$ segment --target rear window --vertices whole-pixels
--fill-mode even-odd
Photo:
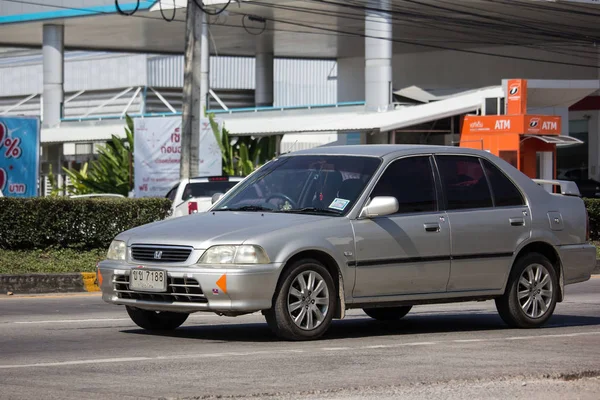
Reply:
[[[437,157],[438,166],[446,196],[447,202],[447,206],[449,210],[484,208],[492,207],[493,203],[487,180],[482,167],[480,163],[479,158],[467,156],[455,156],[443,155]]]
[[[211,197],[217,193],[225,193],[234,186],[238,182],[224,181],[217,181],[213,182],[203,182],[191,183],[187,184],[184,190],[182,197],[184,201],[196,197]]]
[[[495,166],[487,160],[482,160],[485,167],[487,177],[492,187],[496,207],[519,206],[526,204],[521,193],[508,177]]]

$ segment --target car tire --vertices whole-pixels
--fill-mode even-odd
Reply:
[[[336,291],[334,282],[328,270],[319,261],[311,259],[304,259],[294,263],[283,271],[274,299],[272,308],[263,312],[268,325],[275,334],[281,338],[295,341],[316,339],[323,335],[331,325],[336,303]]]
[[[163,311],[159,312],[151,311],[139,309],[134,307],[126,306],[127,312],[132,321],[140,327],[144,329],[152,331],[169,330],[174,330],[183,324],[190,315],[186,313],[168,312]]]
[[[553,265],[546,257],[538,253],[530,253],[516,260],[510,275],[504,295],[495,300],[498,312],[503,321],[511,327],[520,328],[536,328],[545,324],[552,315],[556,306],[559,288],[557,274]]]
[[[364,308],[363,311],[370,317],[376,320],[381,321],[396,321],[402,318],[408,314],[412,307],[413,306],[401,306],[397,307],[373,308]]]

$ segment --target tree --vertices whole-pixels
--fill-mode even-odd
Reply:
[[[229,176],[247,176],[258,167],[275,157],[275,137],[263,137],[255,138],[250,136],[231,138],[229,132],[224,125],[221,130],[214,118],[214,114],[208,114],[211,127],[221,151],[222,157],[222,164],[223,174]]]
[[[68,189],[71,194],[105,193],[115,193],[127,196],[130,191],[133,187],[133,155],[134,142],[133,129],[133,121],[127,114],[125,127],[126,139],[121,139],[115,135],[106,144],[98,149],[99,154],[98,159],[89,163],[85,163],[79,171],[70,169],[63,168],[72,181]]]

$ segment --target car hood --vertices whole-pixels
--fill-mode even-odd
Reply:
[[[259,212],[237,212],[219,211],[217,212],[204,212],[187,216],[165,220],[145,225],[129,230],[118,235],[117,239],[126,241],[128,246],[132,244],[183,245],[192,246],[197,249],[204,249],[217,244],[241,244],[250,238],[255,238],[267,233],[297,225],[338,217],[298,214]]]

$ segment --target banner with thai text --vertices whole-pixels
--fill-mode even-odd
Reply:
[[[5,197],[33,197],[38,195],[38,183],[40,154],[39,153],[40,124],[38,118],[22,117],[0,117],[0,189]]]
[[[134,119],[134,152],[135,168],[134,173],[135,197],[164,197],[167,193],[180,179],[181,139],[181,127],[182,121],[181,117],[163,117],[159,118],[142,118]],[[201,119],[199,158],[199,176],[215,176],[222,175],[222,155],[213,132],[207,119]]]

